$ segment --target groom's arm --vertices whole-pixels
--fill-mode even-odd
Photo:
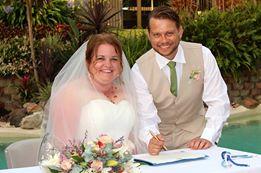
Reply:
[[[154,104],[152,95],[150,93],[148,89],[147,84],[144,79],[140,72],[139,68],[137,64],[134,64],[131,71],[131,76],[134,83],[135,88],[137,97],[137,112],[140,119],[141,127],[139,131],[139,138],[147,144],[147,146],[148,146],[152,138],[152,137],[149,132],[150,131],[154,132],[155,134],[159,134],[158,125],[159,122],[160,124],[160,119],[158,115],[157,114],[157,110]]]

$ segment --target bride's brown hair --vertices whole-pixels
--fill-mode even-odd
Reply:
[[[115,35],[108,33],[99,33],[101,34],[96,34],[91,36],[89,40],[87,45],[87,49],[85,54],[87,63],[90,64],[92,60],[92,58],[96,53],[98,49],[99,46],[103,44],[109,44],[113,46],[120,59],[121,65],[121,67],[123,67],[122,62],[122,49],[120,41],[117,39]]]

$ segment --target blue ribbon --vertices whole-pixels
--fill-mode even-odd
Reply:
[[[239,155],[235,156],[231,156],[231,153],[226,151],[223,151],[221,154],[222,160],[223,158],[222,166],[225,167],[231,167],[232,165],[233,164],[237,166],[249,167],[249,165],[247,164],[236,163],[232,158],[237,158],[235,157],[239,158],[240,157]],[[244,157],[241,158],[251,158],[252,156],[245,157],[247,156],[245,154]]]

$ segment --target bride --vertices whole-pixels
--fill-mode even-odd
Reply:
[[[52,87],[51,96],[46,107],[48,118],[46,133],[49,141],[54,145],[61,144],[66,144],[70,141],[82,141],[86,135],[88,140],[92,140],[103,134],[107,134],[116,140],[123,136],[129,147],[135,152],[141,152],[142,146],[138,139],[139,122],[136,114],[135,101],[135,96],[129,74],[130,70],[128,63],[121,47],[120,43],[114,35],[106,33],[94,35],[76,51],[58,74],[55,79]],[[134,145],[135,147],[130,147]]]

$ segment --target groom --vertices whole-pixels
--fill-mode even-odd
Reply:
[[[161,150],[164,145],[169,149],[174,149],[188,147],[194,149],[207,149],[217,142],[220,137],[223,126],[229,115],[230,102],[227,93],[227,87],[223,80],[214,57],[210,50],[200,44],[181,41],[183,30],[179,16],[170,7],[158,7],[153,10],[149,16],[148,35],[152,48],[137,60],[132,69],[132,76],[137,93],[138,107],[138,113],[141,119],[140,137],[147,145],[149,154],[157,155]],[[208,106],[207,113],[204,108],[203,101]],[[149,133],[151,131],[159,138],[157,139]]]

